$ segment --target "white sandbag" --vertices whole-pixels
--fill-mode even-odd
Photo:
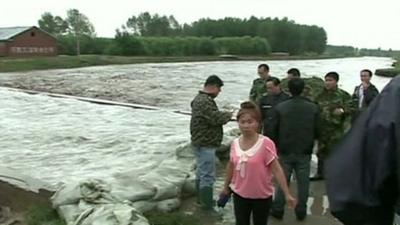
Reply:
[[[171,212],[179,208],[181,204],[181,201],[177,198],[173,198],[175,199],[169,199],[158,202],[157,206],[157,210],[161,212],[165,212],[166,213]]]
[[[64,184],[61,185],[59,189],[51,198],[52,203],[54,208],[57,208],[58,206],[72,204],[77,204],[81,198],[82,197],[80,191],[79,182],[76,183]]]
[[[79,209],[79,206],[75,204],[72,204],[68,205],[62,205],[60,206],[56,209],[58,214],[67,224],[68,225],[72,225],[74,224],[76,219],[78,218],[82,211],[83,210]]]
[[[167,199],[174,198],[180,195],[183,185],[187,179],[190,175],[188,171],[189,166],[180,162],[176,160],[166,160],[161,163],[161,165],[152,171],[144,175],[139,177],[140,180],[150,185],[156,189],[156,194],[152,199],[158,201]]]
[[[157,207],[157,203],[159,202],[149,201],[137,201],[132,203],[132,207],[133,207],[138,211],[142,213],[144,213],[150,211],[151,211]]]
[[[149,225],[147,219],[143,216],[131,206],[126,204],[104,204],[102,205],[98,205],[82,213],[80,217],[76,221],[74,225]]]
[[[147,183],[145,183],[137,179],[137,177],[135,178],[123,178],[127,180],[118,179],[120,180],[115,180],[116,183],[113,183],[113,188],[111,192],[112,195],[117,197],[120,199],[131,200],[129,201],[134,202],[144,200],[150,200],[154,197],[156,193],[156,189],[151,185]]]
[[[195,179],[194,173],[193,175],[186,179],[184,184],[182,188],[182,196],[184,197],[188,197],[192,196],[196,194]]]

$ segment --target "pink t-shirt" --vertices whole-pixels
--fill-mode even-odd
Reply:
[[[230,159],[233,164],[233,175],[230,187],[237,194],[244,198],[257,199],[264,199],[273,195],[274,191],[272,180],[272,170],[270,167],[272,161],[277,158],[275,145],[271,139],[259,134],[259,138],[255,145],[244,152],[240,147],[239,142],[239,138],[236,138],[231,145]]]

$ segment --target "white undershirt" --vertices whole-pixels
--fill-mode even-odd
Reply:
[[[236,154],[239,158],[239,161],[236,167],[236,170],[240,171],[240,176],[243,177],[245,176],[245,166],[249,158],[255,155],[260,148],[263,142],[262,135],[259,135],[257,141],[252,147],[245,151],[241,149],[239,141],[239,138],[237,138],[235,144],[236,150]]]

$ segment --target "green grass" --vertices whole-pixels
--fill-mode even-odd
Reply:
[[[150,225],[201,225],[200,221],[194,217],[193,216],[185,215],[181,213],[177,212],[169,213],[164,213],[156,211],[150,211],[152,212],[148,212],[144,215],[148,220]]]
[[[396,59],[398,60],[395,62],[394,68],[380,69],[378,69],[374,72],[378,75],[388,77],[392,77],[396,76],[400,74],[400,59]]]
[[[145,216],[148,220],[150,225],[201,225],[200,221],[192,216],[182,214],[178,212],[168,213],[164,213],[156,211],[146,212]],[[48,207],[40,206],[31,209],[27,213],[25,217],[27,225],[66,225],[66,223],[60,218],[55,210]]]
[[[39,206],[41,207],[36,207],[28,211],[26,215],[26,219],[27,225],[66,225],[66,223],[60,218],[55,210],[49,207]]]
[[[83,55],[79,56],[67,56],[45,57],[20,58],[0,57],[0,72],[7,72],[28,71],[35,70],[58,69],[77,68],[81,67],[105,65],[122,64],[154,63],[169,62],[185,62],[208,61],[222,61],[233,60],[231,59],[223,59],[217,56],[175,56],[177,57],[170,56],[166,57],[160,56],[119,56],[97,55]],[[335,58],[327,56],[322,55],[318,56],[287,56],[283,57],[277,56],[276,57],[272,56],[239,56],[239,60],[285,60],[289,59],[293,60],[310,59]]]

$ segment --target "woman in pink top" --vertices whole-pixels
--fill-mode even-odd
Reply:
[[[227,175],[222,193],[226,195],[232,190],[234,201],[234,210],[236,221],[236,225],[250,225],[250,215],[253,215],[253,221],[254,225],[266,225],[268,220],[268,216],[272,202],[272,197],[274,190],[272,179],[274,176],[285,194],[289,206],[294,207],[297,201],[291,195],[282,169],[277,159],[276,149],[274,144],[269,138],[259,134],[258,132],[261,120],[261,114],[258,106],[251,102],[243,102],[237,116],[240,131],[242,135],[233,141],[231,147],[230,160],[227,166]]]

